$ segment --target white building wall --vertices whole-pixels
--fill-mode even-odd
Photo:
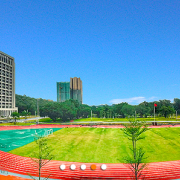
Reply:
[[[15,63],[14,58],[0,51],[0,116],[7,116],[11,115],[12,112],[18,111],[18,109],[19,108],[15,107]]]

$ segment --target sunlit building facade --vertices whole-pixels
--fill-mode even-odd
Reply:
[[[19,108],[15,107],[15,63],[14,58],[0,51],[0,116],[4,116],[6,117],[10,116],[12,112],[18,111],[18,109]]]

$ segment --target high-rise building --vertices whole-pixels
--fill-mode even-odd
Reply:
[[[80,78],[74,77],[75,78],[70,78],[70,95],[71,99],[78,100],[82,105],[82,82]]]
[[[0,51],[0,116],[10,116],[12,112],[18,111],[18,109],[19,108],[15,107],[15,63],[14,58]]]
[[[82,82],[80,78],[74,77],[75,78],[70,78],[70,82],[57,82],[57,102],[63,102],[69,99],[79,100],[77,101],[82,104],[82,95],[83,91],[82,90]]]
[[[70,99],[70,82],[57,82],[57,101],[59,102],[63,102],[69,99]]]

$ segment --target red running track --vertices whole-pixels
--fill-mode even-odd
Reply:
[[[70,127],[68,128],[77,127],[92,127],[97,128],[95,127],[102,128],[124,128],[124,126],[122,125],[95,125],[91,126],[81,125],[56,125],[52,124],[54,125],[45,124],[41,125],[39,123],[39,125],[23,126],[0,126],[0,131],[5,130],[21,129],[39,128],[63,128]],[[180,127],[180,125],[163,125],[155,126],[151,125],[153,126],[148,126],[148,128],[158,128],[173,127]]]
[[[51,180],[56,180],[63,179],[61,180],[76,179],[105,179],[103,180],[110,179],[132,179],[133,175],[127,164],[120,163],[118,164],[107,164],[107,169],[103,171],[100,167],[103,164],[97,163],[88,163],[70,162],[58,161],[52,160],[46,165],[42,169],[42,177],[45,177],[49,175]],[[15,155],[1,151],[0,152],[0,180],[14,180],[19,179],[23,180],[32,179],[27,175],[30,174],[37,177],[37,169],[33,165],[33,161],[29,158]],[[166,162],[149,163],[146,168],[142,172],[142,179],[164,179],[168,180],[173,179],[180,179],[180,161],[170,161]],[[76,125],[35,125],[33,126],[6,126],[0,127],[0,130],[20,129],[39,128],[72,127],[83,127]],[[59,168],[61,164],[66,164],[66,169],[63,171]],[[85,164],[87,168],[83,172],[80,168],[81,164]],[[91,170],[90,167],[92,164],[96,164],[97,167],[96,170]],[[76,170],[70,170],[71,163],[76,165]],[[97,127],[104,127],[108,128],[112,126],[94,126]],[[115,128],[121,128],[124,126],[113,126]],[[162,127],[169,127],[168,125]],[[172,126],[175,127],[180,127],[180,126]]]

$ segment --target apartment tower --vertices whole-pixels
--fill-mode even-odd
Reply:
[[[12,112],[18,111],[18,109],[19,108],[15,107],[15,63],[14,58],[0,51],[0,116],[6,116],[4,117],[10,116]]]
[[[63,102],[69,99],[79,100],[77,101],[82,104],[82,95],[83,91],[82,90],[82,82],[80,78],[74,77],[75,78],[70,78],[70,82],[57,82],[57,102]]]
[[[82,82],[80,78],[74,77],[75,78],[70,78],[70,95],[71,99],[78,100],[78,103],[79,101],[82,105]]]

